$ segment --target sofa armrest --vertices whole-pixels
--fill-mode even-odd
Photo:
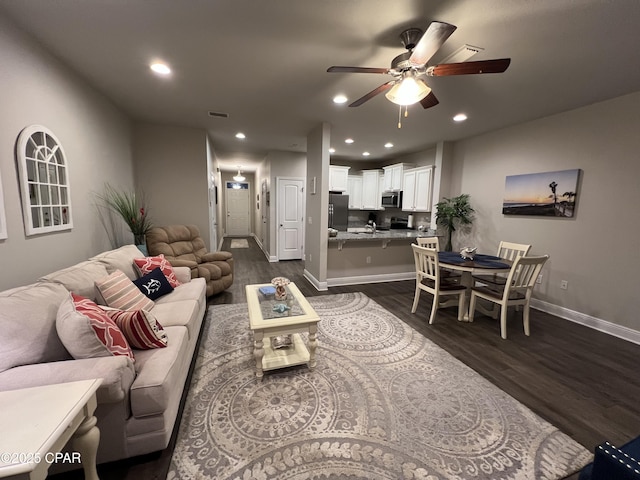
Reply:
[[[174,272],[177,280],[181,284],[190,282],[191,280],[191,269],[188,267],[180,266],[182,267],[173,267]]]
[[[97,392],[98,403],[112,403],[121,401],[129,396],[129,391],[136,375],[133,364],[129,358],[124,356],[110,356],[84,359],[42,363],[14,367],[0,373],[0,391],[13,390],[38,386],[92,379],[102,377],[103,381]]]
[[[201,256],[201,262],[227,261],[234,256],[229,252],[223,251],[219,251],[217,252],[208,252]]]

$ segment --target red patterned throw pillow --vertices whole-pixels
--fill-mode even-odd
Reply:
[[[153,271],[154,269],[159,267],[173,288],[175,288],[181,284],[177,279],[171,263],[167,260],[163,254],[157,256],[134,259],[135,263],[142,275],[145,275]]]
[[[129,311],[115,310],[108,309],[104,311],[116,324],[124,334],[131,346],[138,349],[147,349],[162,348],[167,346],[167,335],[163,328],[153,315],[152,313],[144,310]]]
[[[71,355],[76,359],[109,356],[126,356],[135,361],[133,353],[124,335],[115,323],[97,304],[87,298],[71,293],[69,297],[60,305],[56,320],[56,327],[59,337]]]

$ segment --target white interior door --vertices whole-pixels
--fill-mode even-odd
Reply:
[[[277,189],[278,195],[277,199],[278,233],[278,260],[302,259],[304,236],[304,179],[299,179],[277,178]]]
[[[226,208],[227,212],[226,233],[230,236],[249,236],[250,206],[250,200],[249,183],[226,182]]]

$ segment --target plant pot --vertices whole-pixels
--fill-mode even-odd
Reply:
[[[134,235],[134,243],[139,250],[146,256],[148,256],[148,252],[146,242],[146,237],[143,233],[139,235]]]

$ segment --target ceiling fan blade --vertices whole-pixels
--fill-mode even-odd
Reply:
[[[425,65],[440,48],[443,44],[456,29],[456,26],[443,22],[434,22],[430,24],[428,28],[413,50],[412,54],[409,59],[411,66],[418,66]]]
[[[365,95],[350,104],[349,107],[356,107],[361,105],[375,96],[388,90],[395,84],[395,79],[381,85]]]
[[[437,65],[427,68],[426,74],[430,76],[443,76],[460,75],[473,74],[496,73],[502,73],[509,67],[511,59],[509,58],[501,59],[455,63]]]
[[[434,92],[430,92],[427,96],[420,101],[421,104],[424,109],[432,107],[437,105],[439,102],[438,100],[433,93]]]
[[[365,73],[386,74],[390,71],[388,68],[361,67],[339,66],[332,66],[327,69],[327,72],[336,73]]]

